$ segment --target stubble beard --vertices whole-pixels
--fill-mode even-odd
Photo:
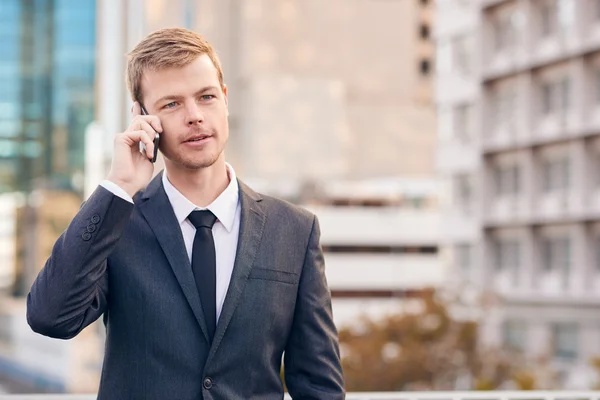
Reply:
[[[215,164],[219,159],[223,153],[227,142],[227,139],[221,148],[218,143],[218,141],[218,136],[215,131],[212,131],[213,140],[217,141],[217,143],[211,143],[211,145],[216,145],[217,149],[206,148],[198,152],[192,152],[192,154],[186,154],[186,152],[170,152],[172,151],[163,152],[164,157],[177,166],[182,169],[191,170],[196,170],[208,168]]]
[[[202,169],[210,167],[216,163],[222,153],[222,151],[213,153],[205,154],[201,154],[202,157],[187,157],[183,154],[177,154],[170,159],[173,163],[177,164],[184,169],[191,170],[195,170]]]

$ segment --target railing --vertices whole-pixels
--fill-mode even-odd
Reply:
[[[360,392],[348,393],[346,400],[600,400],[600,391],[495,391],[443,392]],[[91,395],[54,395],[34,394],[32,395],[0,395],[0,400],[95,400],[97,396]],[[287,400],[292,399],[286,396]]]

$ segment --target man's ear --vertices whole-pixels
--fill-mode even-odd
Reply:
[[[223,90],[225,104],[227,108],[227,115],[229,115],[228,106],[228,94],[227,87],[224,83],[222,86],[222,92]]]

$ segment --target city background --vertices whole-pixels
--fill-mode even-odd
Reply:
[[[50,339],[33,333],[25,320],[25,298],[54,243],[87,198],[109,171],[114,135],[129,125],[131,102],[125,86],[125,54],[148,33],[164,27],[183,26],[203,34],[218,51],[229,90],[230,138],[226,156],[240,178],[256,190],[308,208],[320,218],[324,254],[348,391],[554,389],[596,389],[600,383],[600,0],[0,0],[0,393],[95,393],[102,363],[104,328],[100,319],[70,341]],[[159,157],[155,173],[164,166]]]

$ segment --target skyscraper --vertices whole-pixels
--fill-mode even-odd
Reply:
[[[95,0],[70,1],[66,0],[8,0],[0,2],[0,103],[0,192],[14,194],[22,200],[16,201],[16,257],[11,256],[13,268],[17,270],[16,293],[23,294],[35,272],[40,269],[49,250],[42,243],[54,240],[66,226],[63,216],[58,218],[45,213],[51,209],[69,216],[68,204],[76,203],[83,193],[84,161],[84,135],[86,126],[93,120],[95,112],[95,90],[96,10]],[[51,199],[72,199],[58,207]],[[50,238],[44,232],[53,231]],[[48,224],[52,225],[50,230],[46,229]]]
[[[43,265],[54,242],[78,210],[83,193],[84,151],[85,129],[95,116],[96,36],[96,0],[1,0],[0,5],[0,192],[2,196],[2,226],[0,234],[0,290],[12,285],[16,274],[15,295],[25,295],[34,276]],[[4,331],[0,336],[0,375],[7,375],[39,390],[59,391],[70,390],[75,385],[85,388],[85,369],[68,357],[72,352],[72,346],[35,336],[26,325],[22,299],[1,298]],[[44,361],[44,349],[51,349],[52,359]],[[89,351],[85,352],[97,357],[97,353]]]
[[[37,188],[51,188],[81,192],[84,160],[83,143],[84,128],[94,117],[95,44],[95,0],[68,1],[64,0],[4,0],[0,5],[0,88],[0,191],[27,191]]]

